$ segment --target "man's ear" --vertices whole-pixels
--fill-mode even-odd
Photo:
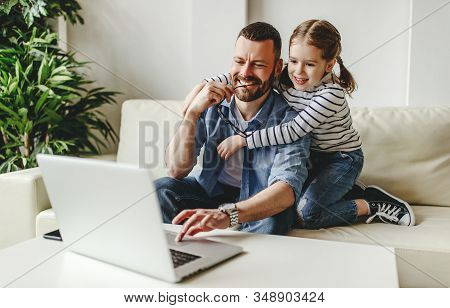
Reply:
[[[281,73],[283,65],[283,60],[280,58],[275,65],[275,76],[277,76]]]
[[[326,65],[325,71],[328,73],[332,71],[333,68],[336,63],[336,58],[332,59],[334,60],[329,61]]]

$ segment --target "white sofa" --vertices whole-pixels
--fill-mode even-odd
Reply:
[[[416,215],[416,227],[402,227],[380,223],[364,224],[318,230],[293,230],[288,235],[317,239],[354,242],[396,247],[400,285],[405,287],[416,286],[450,286],[450,210],[450,107],[442,106],[414,108],[406,107],[369,108],[353,106],[352,111],[355,126],[362,134],[365,164],[360,180],[366,184],[378,185],[404,199],[412,205]],[[129,100],[123,104],[119,147],[117,155],[111,155],[99,158],[114,160],[124,163],[137,164],[152,169],[157,177],[165,176],[167,171],[163,162],[164,149],[174,132],[177,124],[181,119],[180,113],[181,101],[169,101]],[[0,248],[34,236],[39,236],[58,227],[38,168],[0,175]]]

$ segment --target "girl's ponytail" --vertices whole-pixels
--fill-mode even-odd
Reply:
[[[356,90],[357,86],[356,82],[353,77],[349,70],[345,67],[342,59],[340,55],[336,57],[337,63],[338,63],[340,72],[339,76],[339,80],[338,82],[341,87],[349,94],[350,94]]]

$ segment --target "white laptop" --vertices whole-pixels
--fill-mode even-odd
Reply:
[[[154,178],[149,170],[108,161],[49,155],[38,155],[37,159],[52,206],[55,212],[63,242],[74,252],[137,272],[171,282],[176,282],[199,271],[210,267],[242,252],[241,247],[190,237],[179,243],[174,241],[176,234],[164,230],[160,208],[153,183]]]

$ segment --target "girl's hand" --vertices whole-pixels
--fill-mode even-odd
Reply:
[[[229,158],[236,152],[240,149],[246,146],[246,140],[240,136],[239,135],[235,135],[227,138],[218,145],[217,149],[219,154],[222,159],[226,160]]]

